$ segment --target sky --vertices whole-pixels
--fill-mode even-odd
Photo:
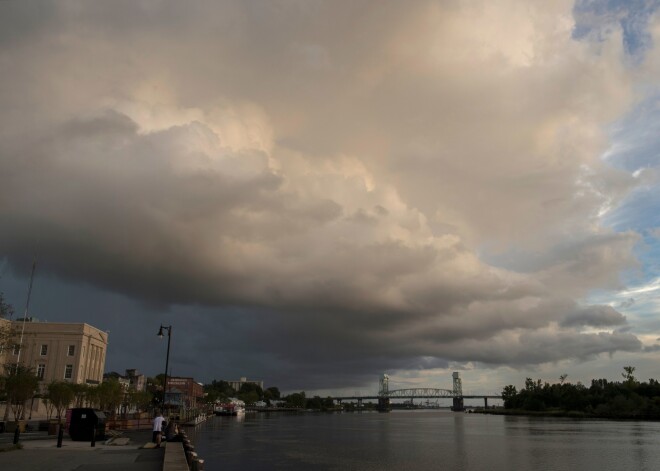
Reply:
[[[522,385],[526,377],[587,383],[593,378],[619,379],[623,366],[634,365],[639,379],[660,378],[660,2],[599,0],[536,2],[513,0],[325,1],[321,0],[38,2],[0,1],[0,290],[22,318],[33,259],[37,264],[28,315],[51,322],[86,322],[109,333],[106,371],[135,368],[151,376],[164,372],[167,343],[156,336],[160,324],[172,326],[170,373],[200,380],[252,378],[285,390],[324,394],[375,393],[381,373],[391,375],[391,387],[451,387],[451,372],[461,371],[465,392],[497,393],[507,384]]]

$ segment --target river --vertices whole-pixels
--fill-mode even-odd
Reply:
[[[249,413],[242,417],[215,417],[187,431],[200,457],[205,459],[205,471],[226,470],[453,470],[459,471],[476,470],[502,471],[507,470],[632,470],[639,471],[660,469],[660,422],[617,421],[519,417],[456,413],[445,410],[417,410],[383,413]]]

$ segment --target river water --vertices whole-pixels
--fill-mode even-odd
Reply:
[[[200,457],[205,460],[205,470],[436,470],[584,470],[660,470],[660,422],[585,420],[496,416],[477,414],[455,413],[445,410],[417,410],[380,413],[249,413],[242,417],[215,417],[187,431]]]

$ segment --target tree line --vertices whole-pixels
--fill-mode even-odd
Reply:
[[[48,420],[54,416],[61,420],[66,410],[71,407],[86,407],[99,409],[109,413],[110,417],[125,415],[130,411],[146,411],[154,406],[154,395],[148,391],[126,391],[116,378],[111,378],[97,385],[79,384],[62,381],[53,381],[45,386],[44,391],[39,391],[39,381],[33,369],[19,365],[5,365],[5,375],[0,376],[0,397],[6,401],[7,405],[5,421],[11,409],[15,421],[25,419],[26,408],[31,400],[38,398],[44,403]]]
[[[642,383],[634,376],[635,366],[625,366],[621,381],[610,381],[606,379],[593,379],[588,387],[579,382],[573,384],[567,381],[567,375],[560,376],[558,383],[552,384],[527,378],[523,388],[519,390],[513,385],[509,385],[504,388],[502,394],[505,409],[514,412],[552,414],[579,417],[591,417],[621,419],[660,419],[660,382],[654,379]]]
[[[278,387],[270,387],[263,390],[259,385],[252,383],[242,383],[240,391],[235,391],[227,381],[218,381],[214,380],[203,387],[206,394],[206,402],[210,404],[218,402],[222,403],[227,401],[231,398],[236,398],[243,401],[247,405],[253,405],[260,401],[264,402],[268,406],[272,406],[276,403],[281,404],[282,407],[304,409],[329,410],[335,407],[332,397],[323,398],[316,396],[308,398],[304,391],[292,393],[288,395],[282,396]]]

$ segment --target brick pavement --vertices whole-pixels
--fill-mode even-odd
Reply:
[[[138,471],[163,471],[164,448],[141,448],[151,440],[151,431],[132,431],[122,434],[130,439],[127,445],[106,445],[104,441],[97,441],[96,446],[92,449],[90,442],[75,442],[65,437],[62,448],[56,448],[56,439],[52,438],[22,441],[23,449],[8,451],[0,453],[0,469],[25,470],[74,471],[96,471],[115,470]]]

